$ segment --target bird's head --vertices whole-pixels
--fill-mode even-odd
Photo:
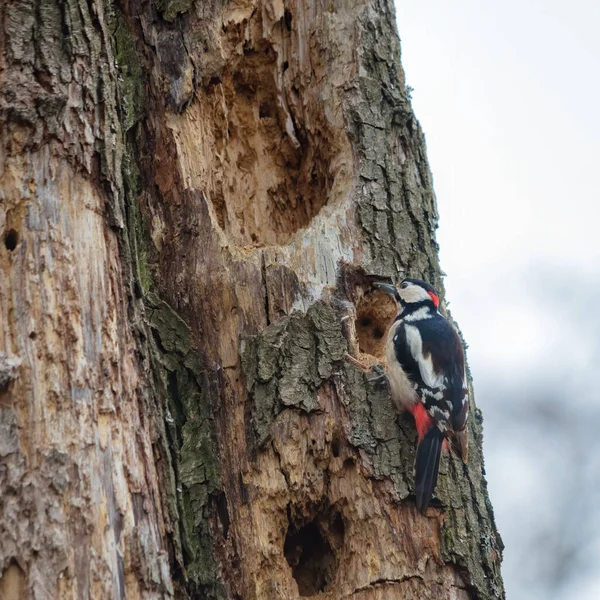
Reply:
[[[372,284],[378,289],[392,295],[402,308],[408,308],[424,306],[432,306],[437,309],[439,305],[439,298],[435,289],[423,280],[408,278],[404,279],[397,287],[391,284],[379,282]]]

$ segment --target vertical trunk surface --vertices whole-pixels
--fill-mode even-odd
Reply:
[[[346,358],[381,359],[384,334],[395,310],[387,297],[371,288],[372,277],[397,279],[402,270],[442,287],[435,240],[436,208],[423,137],[406,94],[391,0],[340,1],[268,0],[197,1],[24,0],[0,4],[0,598],[222,598],[487,599],[505,597],[499,570],[502,551],[484,481],[480,413],[472,406],[470,465],[445,454],[437,491],[440,502],[424,516],[417,514],[411,497],[415,431],[408,416],[396,417],[387,391],[376,386]]]

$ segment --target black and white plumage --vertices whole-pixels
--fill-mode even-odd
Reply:
[[[464,461],[467,461],[468,445],[467,441],[468,393],[463,347],[457,333],[446,319],[438,311],[439,299],[435,289],[424,281],[416,279],[404,279],[398,287],[384,283],[374,283],[375,287],[392,295],[399,306],[399,312],[389,331],[386,346],[387,374],[392,397],[398,410],[408,410],[414,415],[418,434],[418,444],[415,468],[415,488],[417,509],[423,513],[427,508],[437,481],[441,451],[447,437],[452,439]]]

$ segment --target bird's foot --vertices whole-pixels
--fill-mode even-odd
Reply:
[[[375,374],[375,377],[368,378],[368,382],[378,384],[387,382],[387,376],[385,368],[381,363],[377,362],[375,358],[369,355],[361,355],[360,358],[356,358],[347,353],[346,353],[344,357],[357,368],[367,375]]]
[[[376,376],[368,379],[370,383],[380,384],[386,382],[387,382],[387,375],[384,367],[380,364],[376,364],[371,366],[371,372],[375,373]]]

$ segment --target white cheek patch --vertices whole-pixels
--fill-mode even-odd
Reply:
[[[415,303],[428,300],[431,300],[431,298],[425,289],[415,285],[409,285],[407,288],[398,290],[400,295],[402,299],[408,303]]]
[[[406,324],[405,329],[407,342],[411,353],[418,365],[422,380],[428,387],[435,388],[442,387],[444,383],[444,378],[443,374],[436,374],[430,354],[426,356],[423,354],[422,339],[418,330],[415,326]]]

